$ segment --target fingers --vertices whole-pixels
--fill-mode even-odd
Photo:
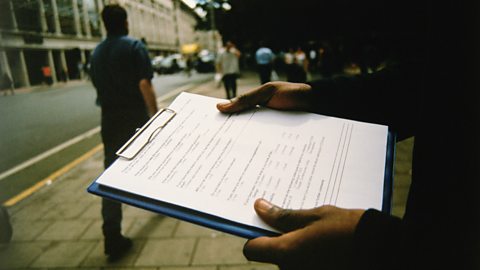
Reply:
[[[285,232],[287,232],[277,237],[261,237],[250,240],[244,245],[244,254],[247,259],[255,261],[278,264],[281,269],[317,269],[318,263],[322,263],[322,269],[328,269],[333,266],[337,267],[349,262],[345,258],[350,254],[355,229],[364,210],[358,209],[354,210],[337,208],[333,206],[324,206],[308,210],[285,210],[262,199],[255,201],[255,209],[257,213],[266,223]]]
[[[274,205],[267,201],[263,199],[258,199],[255,201],[254,208],[255,210],[262,220],[271,226],[284,232],[288,232],[302,228],[315,221],[320,219],[321,210],[317,209],[295,210],[283,209],[279,207]]]
[[[261,237],[249,240],[244,246],[243,252],[245,257],[250,261],[254,261],[278,264],[279,265],[284,265],[289,261],[296,261],[301,257],[307,257],[311,255],[309,241],[314,238],[313,231],[306,228],[293,231],[277,237]],[[318,246],[314,247],[318,249]]]
[[[266,106],[273,109],[286,110],[309,110],[312,98],[310,96],[311,88],[309,85],[300,83],[278,82],[269,82],[255,89],[228,102],[217,104],[218,110],[225,113],[233,113],[243,111],[254,107],[258,105]]]
[[[277,240],[281,237],[260,237],[247,241],[243,249],[244,256],[249,260],[253,261],[269,263],[278,263],[279,259],[283,254],[278,247],[281,243]]]
[[[311,230],[305,227],[309,224],[319,219],[321,211],[317,209],[305,210],[291,210],[283,209],[263,199],[256,199],[254,206],[255,210],[260,217],[268,224],[286,233],[276,237],[261,237],[250,240],[244,245],[244,254],[247,259],[255,261],[280,264],[289,256],[291,260],[292,253],[296,252],[303,242],[311,238]]]
[[[275,92],[275,87],[268,83],[267,83],[245,94],[235,98],[228,102],[217,104],[218,110],[224,113],[233,113],[243,111],[254,107],[257,105],[262,105],[268,103],[268,102]]]

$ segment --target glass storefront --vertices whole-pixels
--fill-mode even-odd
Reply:
[[[58,14],[60,22],[61,30],[62,33],[65,34],[76,35],[75,22],[73,8],[72,1],[70,0],[57,0]]]
[[[0,28],[3,29],[13,30],[13,18],[10,7],[10,1],[2,0],[0,0]]]
[[[18,0],[16,1],[12,1],[13,6],[13,10],[17,21],[18,29],[24,31],[28,31],[41,32],[40,13],[39,5],[38,1],[34,0]]]
[[[100,11],[97,5],[97,1],[93,0],[83,0],[85,5],[87,5],[87,9],[88,19],[90,25],[91,31],[92,36],[101,36],[101,20]]]

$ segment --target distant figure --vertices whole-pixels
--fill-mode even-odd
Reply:
[[[295,53],[292,47],[291,49],[290,47],[289,51],[284,54],[284,60],[286,72],[287,80],[289,82],[293,82],[295,77],[294,72],[295,68],[294,67],[294,61]]]
[[[186,57],[185,70],[187,77],[191,77],[194,64],[193,57],[193,55],[187,55]]]
[[[266,47],[264,43],[262,42],[259,49],[256,52],[255,57],[259,75],[261,84],[271,81],[271,77],[273,66],[274,55],[270,48]]]
[[[315,49],[311,49],[309,52],[309,69],[313,71],[316,69],[317,65],[317,59],[318,61],[317,55],[317,51]]]
[[[290,82],[305,83],[307,80],[308,67],[309,65],[308,59],[304,51],[299,47],[298,47],[294,54],[294,63],[292,73],[293,79],[292,76]]]
[[[225,45],[225,51],[221,52],[217,59],[217,72],[223,74],[222,78],[224,85],[226,91],[227,99],[231,99],[236,97],[237,85],[236,81],[240,71],[239,68],[239,60],[241,53],[230,40]]]
[[[63,67],[61,67],[59,76],[59,80],[63,82],[67,82],[68,78],[68,71]]]
[[[141,41],[128,37],[128,28],[127,13],[125,9],[118,5],[106,5],[101,14],[107,33],[107,38],[96,47],[91,58],[90,75],[97,92],[97,102],[101,107],[101,133],[104,146],[104,165],[107,169],[116,159],[116,151],[134,134],[136,129],[142,126],[158,110],[155,95],[151,81],[153,77],[153,71],[147,49]],[[102,197],[102,211],[103,223],[102,227],[104,238],[104,251],[110,261],[115,261],[124,255],[132,246],[132,241],[121,234],[122,209],[120,203]]]
[[[83,68],[84,76],[85,80],[89,80],[90,78],[90,69],[89,71],[90,67],[89,68],[90,64],[87,60],[87,62],[83,64]]]
[[[44,81],[47,85],[51,85],[53,84],[52,73],[50,66],[44,66],[41,68],[44,79]]]
[[[77,69],[78,79],[83,79],[85,75],[84,72],[84,63],[82,61],[78,61],[77,65]]]
[[[13,81],[9,75],[8,73],[4,72],[2,78],[1,82],[1,86],[0,89],[5,91],[4,94],[5,95],[7,95],[9,89],[11,92],[13,96],[14,94],[14,85]]]

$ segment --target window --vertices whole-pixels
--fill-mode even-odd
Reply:
[[[12,1],[14,12],[19,30],[41,32],[40,16],[39,3],[34,0],[20,0],[18,1]]]

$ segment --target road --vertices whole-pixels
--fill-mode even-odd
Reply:
[[[41,88],[29,93],[0,97],[0,154],[0,175],[4,174],[0,179],[0,201],[2,201],[54,171],[60,165],[84,152],[91,146],[100,143],[98,133],[92,130],[100,125],[100,108],[95,105],[95,90],[90,82],[73,82],[62,87]],[[72,144],[71,148],[77,148],[57,157],[46,164],[33,164],[29,167],[40,167],[34,171],[20,177],[14,174],[4,175],[10,170],[56,147],[69,140],[87,132],[92,131],[88,138],[91,142],[81,141],[85,145]],[[185,74],[168,75],[156,76],[153,81],[157,97],[162,96],[173,90],[186,85],[195,85],[212,78],[213,74],[196,74],[187,78]]]

